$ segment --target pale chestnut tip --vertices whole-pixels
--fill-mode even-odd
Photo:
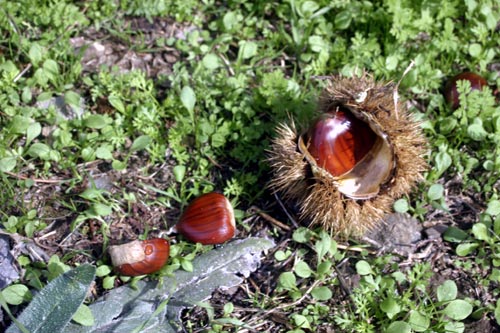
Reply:
[[[190,241],[206,245],[211,244],[221,244],[233,238],[235,233],[235,223],[234,210],[229,200],[223,194],[212,192],[200,196],[193,200],[186,208],[179,220],[176,226],[177,231]]]
[[[161,269],[166,263],[169,257],[169,253],[170,247],[169,243],[166,239],[158,238],[141,241],[137,240],[121,245],[116,245],[108,247],[108,252],[115,270],[122,275],[135,276],[149,274],[153,273]]]

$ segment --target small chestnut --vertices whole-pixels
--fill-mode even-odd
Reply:
[[[454,110],[458,108],[460,104],[459,99],[459,95],[457,89],[457,81],[461,80],[465,80],[469,81],[471,86],[471,90],[481,90],[483,87],[488,85],[487,80],[477,74],[470,72],[465,72],[455,76],[448,81],[444,89],[444,96],[447,102],[451,107]]]
[[[188,240],[206,245],[209,244],[220,244],[225,242],[233,237],[235,232],[235,220],[233,207],[228,199],[223,194],[212,192],[200,196],[193,200],[187,207],[181,216],[176,227],[177,231],[183,235]]]
[[[136,276],[154,273],[162,268],[168,260],[170,247],[169,243],[166,239],[158,238],[142,241],[136,240],[125,244],[119,245],[109,246],[108,251],[110,255],[112,263],[118,273],[122,275],[132,276]]]

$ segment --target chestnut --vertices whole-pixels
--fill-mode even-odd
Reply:
[[[109,246],[108,251],[110,255],[112,263],[116,271],[121,275],[136,276],[154,273],[162,268],[166,263],[169,257],[170,246],[168,240],[161,238],[153,238],[153,239],[141,241],[137,240],[120,245]]]
[[[318,178],[324,178],[328,182],[335,185],[341,193],[350,198],[357,199],[368,199],[377,195],[381,186],[389,180],[395,165],[393,149],[385,133],[378,129],[375,124],[371,126],[362,114],[343,106],[336,106],[321,115],[304,135],[300,136],[298,143],[299,150],[311,166],[313,174]]]
[[[465,72],[455,76],[448,81],[444,89],[444,96],[447,102],[453,110],[457,109],[460,105],[459,99],[459,95],[457,89],[457,81],[461,80],[465,80],[469,81],[471,86],[471,90],[481,90],[483,87],[488,85],[487,81],[481,76],[475,73],[471,72]]]
[[[235,220],[233,207],[228,199],[223,194],[212,192],[200,196],[193,200],[187,207],[181,216],[176,227],[177,231],[183,235],[188,240],[206,245],[211,244],[220,244],[225,242],[233,237],[235,232]]]
[[[327,170],[334,176],[339,176],[349,171],[362,159],[363,159],[373,146],[376,139],[376,135],[366,123],[356,118],[348,110],[340,109],[335,112],[324,113],[313,125],[309,131],[308,135],[310,140],[308,150],[311,155],[319,166]]]

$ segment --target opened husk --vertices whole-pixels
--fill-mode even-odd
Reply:
[[[349,172],[336,178],[316,165],[307,152],[307,141],[302,137],[308,127],[302,128],[298,131],[293,120],[288,124],[280,124],[276,131],[277,135],[271,146],[269,160],[274,175],[270,185],[273,191],[283,193],[285,199],[298,204],[301,218],[321,226],[335,234],[346,236],[362,236],[368,229],[373,229],[392,208],[394,200],[411,191],[415,184],[423,179],[422,173],[428,168],[424,157],[427,145],[418,122],[416,122],[401,101],[394,102],[394,85],[374,82],[373,78],[366,76],[355,78],[332,77],[321,97],[319,112],[324,114],[337,105],[349,110],[359,119],[363,120],[374,130],[378,137],[370,156],[366,158],[369,162],[360,162]],[[374,169],[381,168],[382,172]]]

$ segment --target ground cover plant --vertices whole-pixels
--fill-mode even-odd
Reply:
[[[0,244],[2,256],[0,278],[1,330],[22,331],[23,309],[43,322],[50,316],[36,305],[44,295],[56,293],[59,300],[75,295],[58,322],[32,331],[89,331],[118,329],[116,318],[131,331],[156,331],[160,326],[192,332],[500,332],[500,236],[500,109],[498,102],[500,58],[500,8],[496,1],[392,0],[370,1],[328,1],[316,0],[254,1],[37,1],[0,1]],[[357,239],[339,239],[298,219],[296,207],[267,188],[271,175],[266,158],[277,124],[292,119],[298,124],[307,122],[316,109],[318,97],[329,75],[355,76],[364,74],[399,84],[397,92],[420,122],[428,142],[426,180],[410,195],[397,200],[382,229]],[[170,230],[189,203],[201,194],[214,191],[222,192],[235,206],[237,241],[221,247],[195,245]],[[133,278],[121,276],[113,270],[106,248],[126,240],[158,237],[171,239],[170,258],[166,266],[153,276]],[[447,79],[464,71],[476,72],[486,79],[488,87],[474,91],[468,81],[458,81],[459,107],[453,110],[442,95]],[[96,317],[96,309],[120,307],[123,293],[136,299],[125,312],[104,312]],[[220,273],[227,281],[223,284],[193,284],[199,276],[215,278]],[[171,286],[181,278],[204,292],[192,296],[183,285]],[[203,259],[222,269],[214,273],[203,265]],[[137,296],[146,287],[148,299]],[[101,296],[108,295],[110,307]]]

